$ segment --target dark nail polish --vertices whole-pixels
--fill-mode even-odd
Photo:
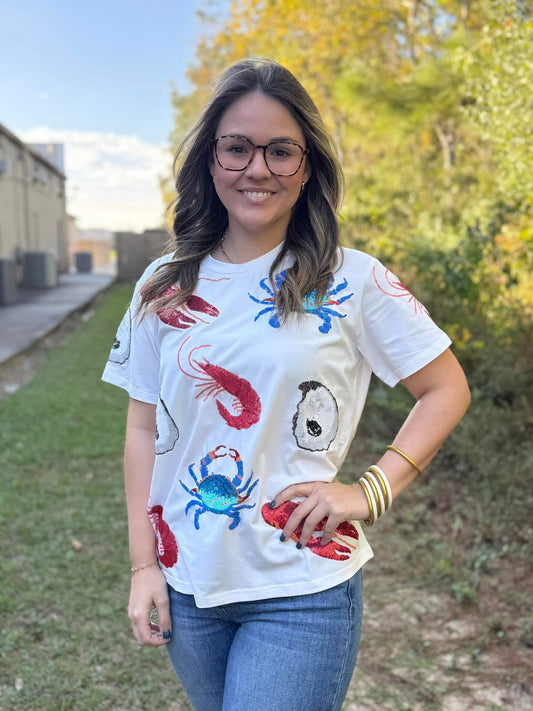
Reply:
[[[275,500],[272,500],[269,505],[271,509],[275,508],[276,504]]]
[[[298,541],[296,545],[296,547],[299,551],[302,547],[302,545],[300,541]]]
[[[286,537],[284,533],[283,532],[280,536],[280,541],[284,542],[286,539]]]
[[[164,632],[163,630],[162,637],[165,639],[170,639],[171,637],[171,631],[169,630],[165,630]]]

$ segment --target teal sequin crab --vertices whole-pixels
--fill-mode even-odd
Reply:
[[[321,301],[316,303],[316,289],[303,298],[302,305],[305,313],[319,317],[323,321],[318,330],[322,333],[329,333],[332,323],[332,317],[345,318],[346,314],[339,313],[331,307],[338,306],[353,296],[353,293],[337,297],[338,293],[347,288],[348,284],[346,278],[335,287],[335,280],[332,276],[327,292]],[[268,279],[264,278],[259,283],[260,287],[270,295],[263,299],[259,299],[251,294],[248,295],[255,303],[267,306],[257,314],[254,321],[263,315],[273,311],[268,322],[271,327],[276,328],[280,327],[279,315],[276,310],[274,293],[267,283]],[[286,277],[286,269],[275,275],[276,289],[280,288]]]
[[[194,521],[195,528],[199,531],[199,518],[202,513],[209,512],[226,515],[232,519],[229,530],[236,528],[240,522],[240,510],[250,508],[254,508],[256,504],[244,504],[260,479],[256,479],[250,486],[253,475],[253,471],[245,484],[241,486],[244,474],[243,464],[238,451],[230,448],[227,452],[219,453],[226,449],[225,445],[219,445],[203,457],[200,462],[200,471],[201,477],[199,481],[194,471],[194,464],[189,465],[188,470],[196,485],[192,490],[180,479],[181,484],[187,493],[194,497],[186,506],[185,513],[187,514],[192,507],[198,507],[195,512]],[[215,459],[227,456],[228,454],[235,462],[237,472],[232,480],[223,474],[210,472],[208,467]]]

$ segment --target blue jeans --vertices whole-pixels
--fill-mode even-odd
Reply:
[[[172,624],[172,637],[167,647],[174,668],[183,687],[196,711],[329,711],[340,711],[354,670],[358,650],[362,617],[362,570],[349,580],[325,591],[306,595],[233,603],[211,608],[197,608],[193,596],[180,593],[169,587]]]

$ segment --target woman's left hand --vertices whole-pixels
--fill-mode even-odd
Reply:
[[[279,493],[275,498],[275,508],[297,497],[306,497],[293,512],[287,521],[282,532],[287,540],[291,538],[299,525],[305,520],[299,541],[301,549],[305,547],[319,523],[326,517],[327,521],[322,531],[322,545],[329,543],[333,536],[337,527],[344,521],[352,519],[363,520],[367,518],[369,513],[367,500],[360,486],[349,486],[336,481],[330,483],[317,481],[290,485]]]

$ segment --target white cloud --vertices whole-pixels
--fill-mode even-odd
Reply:
[[[115,231],[126,230],[142,231],[148,228],[158,227],[163,221],[165,208],[159,186],[159,179],[171,173],[172,157],[165,147],[144,142],[137,135],[126,135],[93,131],[53,130],[43,126],[17,133],[26,143],[60,143],[64,145],[65,172],[67,179],[67,211],[77,219],[78,226],[83,229],[104,228]]]

